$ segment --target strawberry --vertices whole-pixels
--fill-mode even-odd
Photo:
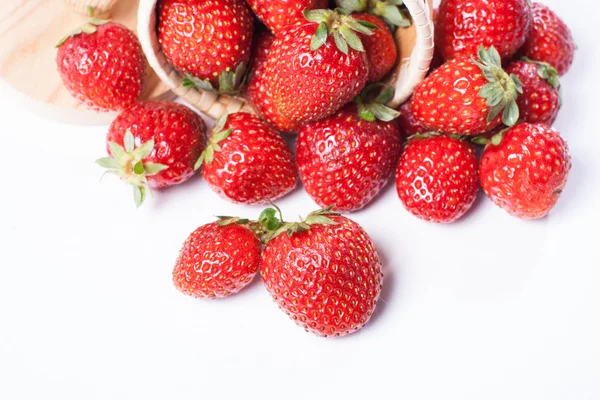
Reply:
[[[542,63],[523,61],[515,61],[506,68],[506,73],[513,74],[518,77],[522,84],[523,94],[518,97],[517,102],[521,116],[520,121],[534,123],[540,123],[549,125],[553,124],[558,114],[561,103],[559,92],[560,83],[557,71],[548,64]]]
[[[516,217],[527,219],[537,219],[546,216],[555,205],[566,184],[571,167],[571,161],[567,144],[557,131],[546,125],[523,123],[495,136],[485,149],[481,161],[479,170],[482,186],[485,192],[494,203]]]
[[[262,252],[260,271],[265,287],[282,310],[297,324],[309,332],[325,337],[344,336],[363,328],[372,315],[381,292],[382,274],[381,261],[371,240],[365,231],[356,223],[349,219],[325,210],[312,213],[301,223],[285,223],[275,220],[275,230]],[[270,209],[272,216],[275,211]]]
[[[531,30],[524,45],[519,52],[530,59],[547,63],[554,67],[560,75],[564,75],[569,69],[572,64],[576,47],[571,31],[565,23],[551,10],[545,5],[538,3],[534,3],[532,7],[533,21]]]
[[[488,131],[503,123],[508,126],[514,125],[519,118],[519,111],[516,101],[518,94],[522,92],[521,84],[517,77],[508,74],[502,69],[500,56],[493,46],[487,50],[480,46],[478,60],[464,57],[449,61],[426,78],[417,88],[411,101],[411,109],[416,118],[430,130],[452,134],[467,135]]]
[[[387,90],[371,104],[348,105],[336,114],[319,121],[305,125],[301,128],[297,142],[297,162],[301,179],[307,192],[322,207],[332,206],[334,210],[341,212],[351,212],[361,209],[370,202],[382,189],[387,184],[400,156],[401,146],[401,135],[398,125],[393,119],[399,113],[384,106],[393,96],[393,91]]]
[[[410,137],[417,134],[424,133],[429,131],[415,116],[412,111],[410,100],[401,105],[398,110],[399,114],[397,121],[400,128],[401,133],[406,137]]]
[[[265,204],[284,196],[296,187],[297,173],[292,153],[287,144],[277,132],[255,116],[247,113],[236,113],[229,115],[224,115],[216,124],[210,139],[209,144],[196,163],[196,169],[204,163],[203,176],[213,189],[222,196],[236,203],[255,204]]]
[[[328,0],[247,0],[250,6],[259,19],[267,26],[271,32],[278,34],[286,28],[290,26],[302,25],[305,21],[303,15],[303,10],[323,9],[328,7]]]
[[[370,14],[361,13],[351,15],[358,20],[369,22],[378,28],[374,30],[372,35],[361,35],[361,39],[365,48],[367,57],[369,64],[369,73],[368,82],[377,82],[384,78],[393,68],[396,64],[398,54],[395,40],[390,30],[384,21],[378,17]]]
[[[265,83],[267,78],[265,74],[265,67],[271,46],[276,37],[267,32],[262,32],[257,35],[255,44],[253,66],[249,75],[249,79],[247,87],[247,98],[253,105],[260,117],[281,132],[292,134],[297,132],[300,128],[300,124],[292,121],[280,113],[274,103],[272,91]]]
[[[146,61],[141,45],[133,32],[120,24],[92,18],[89,22],[72,32],[58,43],[58,50],[56,60],[58,71],[64,84],[71,94],[88,107],[98,111],[119,111],[135,102],[140,96],[144,88]]]
[[[221,93],[231,94],[236,92],[242,81],[249,61],[254,27],[254,21],[251,11],[244,0],[160,0],[158,11],[158,38],[167,59],[178,71],[185,74],[184,85],[189,87],[196,86],[206,90],[215,90]]]
[[[236,219],[221,219],[220,221],[202,226],[193,232],[186,240],[180,252],[173,271],[173,281],[176,288],[184,294],[197,298],[207,299],[222,298],[238,292],[250,283],[258,271],[260,258],[261,243],[252,231],[242,224],[247,221]]]
[[[436,30],[436,42],[445,60],[448,60],[462,56],[475,56],[479,46],[489,47],[494,46],[498,51],[502,59],[510,59],[524,43],[531,27],[532,15],[528,0],[506,0],[500,1],[478,0],[442,0],[438,10]]]
[[[275,105],[280,113],[294,122],[302,124],[321,119],[333,114],[359,94],[366,84],[369,73],[369,67],[362,42],[355,32],[367,35],[371,34],[373,25],[330,10],[313,10],[305,12],[308,22],[302,25],[287,28],[278,35],[272,45],[265,70],[267,90],[271,91]]]
[[[132,105],[123,111],[111,124],[107,137],[107,148],[110,156],[99,159],[97,163],[118,176],[124,181],[134,187],[134,198],[138,206],[142,204],[150,188],[163,188],[181,183],[189,179],[194,173],[194,164],[205,148],[206,128],[203,119],[183,105],[162,101],[144,101]]]
[[[455,221],[465,214],[472,206],[476,198],[478,190],[477,159],[473,146],[466,142],[453,137],[432,134],[414,136],[408,143],[398,165],[396,180],[397,191],[400,199],[406,209],[414,215],[425,220],[438,223],[450,223]]]

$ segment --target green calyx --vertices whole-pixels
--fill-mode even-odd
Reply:
[[[394,97],[394,88],[380,83],[376,83],[368,86],[362,91],[360,95],[355,98],[354,101],[357,105],[359,114],[362,119],[369,122],[373,122],[376,120],[387,122],[394,120],[400,116],[401,113],[385,105]]]
[[[323,10],[304,10],[304,17],[309,21],[318,23],[318,27],[311,41],[311,50],[316,51],[327,42],[328,37],[332,35],[338,50],[347,55],[350,48],[363,53],[365,50],[361,40],[356,33],[359,33],[370,36],[377,27],[373,24],[366,21],[360,21],[345,13],[332,10]]]
[[[560,81],[560,77],[556,69],[549,64],[545,62],[538,61],[532,60],[526,57],[522,57],[522,60],[529,63],[537,65],[538,68],[537,71],[539,77],[545,80],[555,89],[559,89],[561,85]]]
[[[168,168],[168,166],[157,163],[144,162],[143,159],[150,155],[154,149],[155,141],[152,139],[136,148],[134,136],[128,129],[124,137],[124,147],[114,142],[109,142],[111,156],[98,159],[96,163],[102,167],[107,169],[107,173],[111,173],[118,176],[127,183],[133,186],[135,204],[139,207],[145,200],[147,193],[152,193],[148,184],[147,177],[158,174]]]
[[[228,117],[228,113],[225,113],[215,124],[214,128],[213,128],[209,142],[206,148],[196,162],[194,167],[196,171],[198,169],[204,164],[209,164],[213,162],[215,153],[222,151],[222,149],[219,143],[227,138],[232,133],[232,129],[224,130],[225,125]]]
[[[93,34],[97,31],[97,27],[105,24],[111,21],[105,20],[94,18],[90,18],[87,23],[81,26],[70,32],[57,43],[56,48],[60,47],[69,39],[83,33],[89,34]]]
[[[503,139],[505,134],[510,128],[506,128],[504,129],[499,131],[499,132],[488,138],[489,137],[478,136],[471,139],[471,142],[478,145],[482,145],[487,146],[492,145],[496,146],[500,145]]]
[[[217,92],[221,94],[233,95],[238,93],[241,86],[245,79],[247,70],[247,65],[244,63],[240,63],[234,71],[223,71],[218,77],[219,87],[215,88],[209,79],[203,80],[187,73],[183,79],[183,87],[196,87],[206,91]]]
[[[391,27],[408,27],[412,23],[404,4],[403,0],[336,0],[337,6],[348,13],[359,13],[366,12],[381,17]]]
[[[502,112],[502,122],[507,126],[514,126],[517,122],[519,118],[519,109],[516,102],[518,95],[523,93],[522,85],[519,79],[516,75],[507,73],[502,69],[501,58],[497,50],[493,46],[486,50],[482,45],[478,50],[479,59],[472,59],[480,68],[488,83],[483,86],[479,92],[479,96],[487,100],[487,105],[491,108],[487,118],[488,122],[492,121]]]

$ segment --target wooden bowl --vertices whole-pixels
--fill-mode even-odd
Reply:
[[[213,119],[217,119],[226,111],[230,113],[241,111],[255,113],[253,108],[244,97],[223,95],[197,88],[184,87],[182,77],[170,64],[163,53],[157,37],[157,0],[140,0],[138,19],[138,36],[149,63],[159,77],[172,91],[198,110]],[[432,17],[431,0],[405,0],[404,3],[411,15],[414,22],[409,28],[398,28],[395,35],[399,50],[399,61],[395,69],[390,75],[389,83],[395,87],[396,91],[395,96],[389,105],[393,107],[399,106],[411,96],[417,86],[424,78],[429,68],[434,52],[434,31]]]

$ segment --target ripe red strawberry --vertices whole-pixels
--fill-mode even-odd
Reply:
[[[567,144],[557,131],[546,125],[525,123],[520,124],[493,138],[491,142],[486,148],[482,156],[479,172],[483,189],[493,202],[514,216],[526,219],[537,219],[546,216],[555,205],[566,184],[571,167],[571,161]]]
[[[359,94],[366,84],[369,73],[368,63],[362,43],[355,32],[367,35],[372,32],[372,25],[366,22],[360,22],[351,17],[329,10],[314,10],[306,12],[308,22],[300,26],[288,28],[279,33],[272,45],[265,70],[267,90],[271,91],[278,111],[289,119],[298,123],[305,123],[321,119],[333,114]]]
[[[255,204],[264,204],[275,200],[289,193],[295,188],[297,179],[297,172],[292,153],[287,144],[279,134],[256,116],[246,113],[237,113],[223,116],[217,123],[214,129],[208,146],[199,159],[196,165],[197,169],[204,163],[203,176],[213,189],[222,196],[236,203]]]
[[[202,226],[192,233],[186,240],[181,250],[173,271],[173,281],[176,288],[184,294],[197,298],[222,298],[238,292],[250,283],[258,271],[260,259],[261,242],[251,230],[241,224],[244,220],[225,219],[220,221]]]
[[[569,69],[572,64],[576,47],[571,31],[568,27],[556,14],[543,4],[534,3],[532,7],[533,19],[532,28],[520,53],[530,59],[547,63],[554,67],[560,75],[564,75]]]
[[[463,216],[472,206],[476,198],[478,190],[477,160],[473,146],[464,141],[447,136],[433,135],[434,136],[415,137],[409,141],[398,165],[396,180],[397,191],[400,199],[407,210],[416,216],[425,220],[438,223],[451,223]]]
[[[401,133],[394,118],[398,113],[383,106],[394,95],[388,91],[379,101],[367,105],[361,104],[360,110],[353,104],[347,106],[333,116],[303,126],[298,136],[296,157],[301,179],[307,192],[321,207],[331,207],[338,212],[351,212],[361,209],[374,199],[388,182],[394,170],[401,152]]]
[[[519,117],[519,110],[516,101],[518,94],[522,92],[521,84],[516,76],[510,76],[502,69],[500,57],[497,51],[492,47],[487,50],[479,48],[479,60],[468,58],[460,58],[449,61],[426,78],[417,88],[411,101],[411,109],[417,120],[431,130],[441,132],[460,135],[475,134],[491,130],[503,122],[508,126],[514,125]]]
[[[134,104],[123,111],[111,124],[107,137],[107,147],[110,157],[102,158],[97,161],[100,166],[107,168],[127,183],[133,185],[135,202],[138,206],[142,204],[150,188],[163,188],[184,182],[194,174],[194,164],[205,148],[206,132],[205,124],[199,116],[183,105],[162,101],[145,101]]]
[[[328,7],[328,0],[247,0],[252,9],[259,19],[268,27],[271,32],[277,34],[289,26],[295,26],[302,25],[305,21],[303,14],[303,10],[324,9]]]
[[[518,77],[522,84],[523,92],[517,99],[517,104],[519,108],[522,122],[539,123],[552,125],[557,117],[561,102],[559,92],[560,83],[557,71],[548,64],[520,61],[515,61],[506,68],[506,72],[514,75]]]
[[[303,223],[285,224],[278,230],[280,234],[269,241],[262,252],[260,270],[263,281],[267,289],[282,310],[293,320],[307,331],[322,336],[344,336],[362,328],[372,316],[380,294],[382,278],[382,268],[380,259],[372,242],[365,231],[356,223],[340,215],[330,215],[324,210],[310,214]]]
[[[398,109],[399,115],[397,121],[401,132],[405,137],[409,137],[417,134],[424,133],[430,131],[421,122],[417,120],[411,109],[411,102],[407,101]]]
[[[524,43],[531,27],[532,15],[528,0],[505,0],[501,1],[479,0],[442,0],[438,10],[436,30],[436,43],[439,47],[444,58],[448,60],[462,56],[475,56],[479,46],[489,47],[494,46],[498,51],[503,59],[508,59],[514,55]]]
[[[120,24],[92,18],[88,23],[72,32],[58,43],[58,50],[56,60],[59,73],[64,84],[71,94],[88,107],[98,111],[119,111],[133,103],[138,99],[144,88],[146,60],[139,41],[133,32]]]
[[[167,60],[180,72],[186,74],[184,86],[197,86],[205,90],[214,90],[229,94],[236,92],[243,78],[249,61],[254,27],[254,21],[251,11],[244,0],[159,0],[158,37]]]
[[[367,57],[369,64],[369,73],[368,82],[377,82],[384,78],[393,68],[396,64],[397,58],[397,50],[396,43],[389,28],[383,20],[375,15],[363,13],[360,13],[351,15],[358,20],[366,21],[378,27],[374,30],[372,35],[361,35],[361,39],[365,48]]]
[[[271,46],[276,37],[267,32],[262,32],[257,35],[256,42],[253,53],[254,57],[252,69],[247,87],[247,98],[253,105],[259,115],[267,122],[281,132],[292,134],[297,132],[300,128],[300,124],[292,121],[279,112],[273,100],[273,94],[269,87],[265,84],[267,77],[265,74],[265,68]]]

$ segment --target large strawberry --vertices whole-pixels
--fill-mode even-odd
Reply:
[[[422,136],[418,135],[410,139],[402,155],[397,169],[396,184],[399,197],[406,209],[414,215],[425,220],[438,223],[450,223],[464,215],[472,206],[476,198],[478,190],[477,160],[473,146],[467,142],[454,138],[437,134],[426,134]]]
[[[133,105],[124,110],[111,124],[107,137],[107,146],[110,156],[97,160],[98,164],[118,176],[124,181],[133,186],[135,202],[138,206],[142,204],[150,188],[163,188],[184,182],[193,175],[195,162],[205,148],[206,134],[205,124],[199,116],[183,105],[161,101],[145,101]]]
[[[250,57],[254,25],[252,13],[244,0],[159,0],[158,37],[164,53],[169,62],[179,71],[187,75],[183,85],[196,86],[206,90],[214,90],[229,94],[236,92],[244,76]]]
[[[203,176],[213,189],[222,196],[236,203],[255,204],[264,204],[275,200],[289,193],[295,188],[297,179],[297,172],[292,153],[287,144],[275,130],[267,125],[256,116],[246,113],[237,113],[229,115],[224,115],[216,124],[206,149],[198,160],[196,167],[204,165]]]
[[[252,103],[258,114],[266,121],[281,132],[292,134],[297,132],[300,128],[300,124],[293,121],[281,114],[275,105],[271,88],[266,83],[267,77],[265,74],[265,68],[271,46],[275,38],[270,32],[262,32],[257,35],[255,42],[256,42],[253,53],[254,58],[246,91],[248,100]]]
[[[366,232],[356,223],[342,216],[331,214],[326,210],[312,213],[301,223],[285,223],[275,220],[273,228],[276,228],[262,252],[260,270],[263,281],[268,291],[279,306],[294,322],[308,331],[318,335],[327,337],[342,336],[355,332],[364,326],[373,314],[381,290],[382,276],[382,268],[380,259],[372,242]]]
[[[557,71],[547,63],[532,62],[524,61],[515,61],[506,68],[506,72],[517,76],[522,84],[523,94],[518,97],[517,102],[520,112],[520,121],[534,123],[540,123],[552,125],[557,117],[561,102],[559,91],[560,83]]]
[[[442,0],[438,11],[436,29],[436,44],[439,48],[443,57],[447,60],[462,56],[475,56],[479,46],[489,47],[494,46],[498,51],[503,59],[508,59],[514,55],[524,43],[531,26],[532,15],[528,0],[504,0],[500,1],[480,0]]]
[[[546,125],[523,123],[493,137],[483,153],[479,169],[481,184],[486,194],[498,205],[514,216],[526,219],[537,219],[546,216],[555,205],[566,185],[571,166],[571,160],[567,144],[557,131]]]
[[[521,84],[516,76],[507,74],[502,68],[500,56],[493,46],[487,50],[480,46],[478,59],[464,57],[449,61],[426,78],[417,88],[411,101],[411,109],[416,118],[428,128],[434,131],[461,135],[482,133],[497,127],[501,122],[510,127],[519,120],[519,111],[516,101],[518,96],[522,91]]]
[[[565,23],[551,10],[545,5],[538,3],[534,3],[532,7],[533,19],[532,29],[524,45],[520,51],[521,54],[533,60],[545,62],[554,67],[560,75],[566,74],[572,64],[576,47],[571,31]]]
[[[378,28],[374,30],[372,35],[360,35],[366,51],[370,71],[368,81],[371,82],[377,82],[384,78],[392,69],[396,64],[398,58],[396,43],[389,28],[383,20],[375,15],[364,13],[360,13],[351,15],[358,20],[367,21]]]
[[[328,0],[247,0],[253,10],[258,17],[273,33],[277,34],[290,26],[302,25],[305,21],[303,15],[303,10],[322,9],[327,8],[328,4]]]
[[[173,271],[173,281],[176,288],[183,293],[192,297],[209,299],[226,297],[239,291],[250,283],[258,271],[260,259],[261,242],[249,228],[243,225],[247,221],[238,219],[222,219],[219,221],[202,226],[193,232],[186,240],[180,252]]]
[[[303,126],[298,136],[296,158],[301,178],[307,193],[322,207],[333,207],[334,211],[349,212],[361,209],[375,197],[387,183],[396,166],[401,150],[401,134],[397,123],[393,120],[399,113],[384,106],[394,94],[389,90],[385,90],[372,104],[348,105],[336,114],[319,121]]]
[[[331,10],[314,10],[305,12],[308,22],[302,25],[285,29],[276,38],[271,47],[265,71],[267,78],[266,85],[273,95],[273,99],[279,112],[294,122],[305,123],[321,119],[333,114],[359,94],[366,84],[369,73],[369,67],[362,42],[355,32],[367,35],[372,33],[373,25]]]
[[[146,61],[140,44],[134,33],[127,28],[119,24],[103,20],[91,19],[88,23],[72,32],[58,43],[58,50],[56,60],[59,73],[64,84],[71,94],[88,107],[100,111],[119,111],[133,103],[139,98],[144,86]]]

